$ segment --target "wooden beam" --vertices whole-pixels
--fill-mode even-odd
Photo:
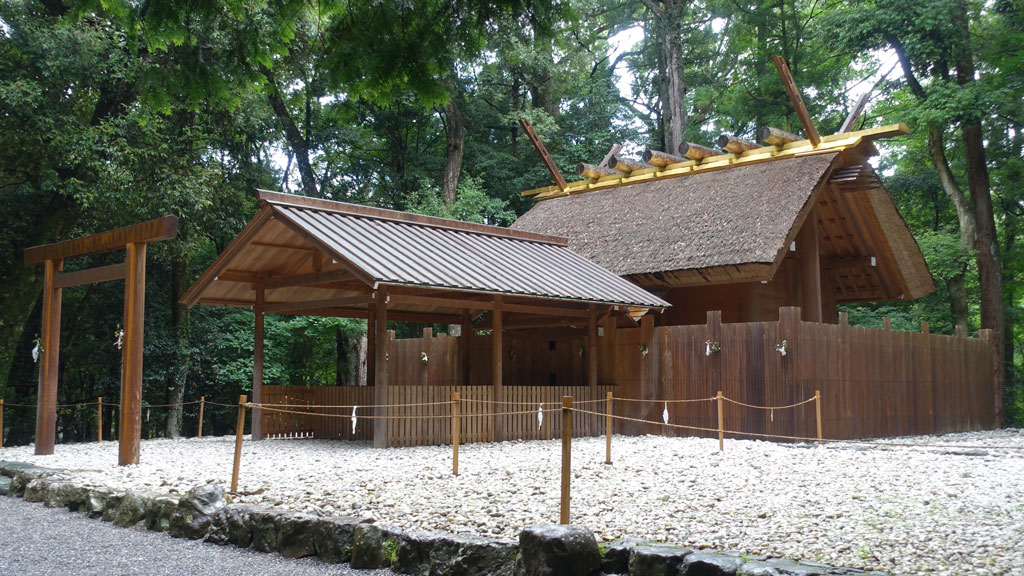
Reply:
[[[655,166],[645,162],[621,157],[616,155],[609,162],[609,167],[619,172],[626,173],[630,173],[645,170],[652,170],[658,168]]]
[[[60,242],[28,248],[24,253],[24,261],[26,265],[36,265],[48,260],[65,259],[73,257],[122,249],[129,243],[139,244],[164,240],[176,237],[178,228],[178,216],[168,215],[153,220],[118,229]]]
[[[761,147],[756,143],[740,139],[731,135],[721,134],[716,143],[719,148],[735,154],[739,154],[746,151],[756,149]]]
[[[470,369],[471,347],[472,337],[475,329],[472,323],[472,317],[470,311],[463,311],[461,321],[461,334],[458,341],[460,361],[460,378],[459,382],[462,386],[466,386],[470,385]]]
[[[802,317],[804,321],[821,323],[822,319],[822,304],[820,262],[820,253],[818,237],[816,209],[812,209],[808,214],[796,239],[797,254],[800,265],[800,284]]]
[[[308,274],[276,276],[269,276],[258,282],[263,289],[272,289],[301,286],[305,286],[331,282],[342,282],[356,278],[352,273],[347,270],[336,270],[316,272]]]
[[[597,370],[598,362],[598,340],[597,313],[595,304],[590,304],[588,308],[588,327],[587,336],[588,342],[586,352],[588,369],[587,373],[588,377],[588,385],[593,393],[595,392],[598,384],[598,374]]]
[[[370,387],[375,387],[376,371],[376,349],[377,345],[376,336],[376,300],[367,306],[367,347],[366,360],[367,364],[366,371],[366,385]]]
[[[784,58],[778,55],[773,55],[772,59],[776,67],[791,101],[804,128],[809,140],[813,146],[817,146],[821,140],[807,109],[793,79],[792,75]]]
[[[679,146],[679,154],[687,158],[695,160],[701,160],[720,155],[720,152],[711,148],[697,144],[688,142],[682,142]]]
[[[441,308],[464,309],[489,310],[493,309],[493,303],[481,300],[468,299],[463,297],[457,298],[444,298],[438,297],[420,296],[412,294],[391,294],[391,302],[398,304],[415,305]]]
[[[656,150],[646,149],[643,153],[642,157],[643,161],[654,166],[662,167],[687,161],[687,158]]]
[[[531,316],[511,318],[506,314],[502,321],[502,326],[505,331],[514,330],[525,330],[541,328],[556,328],[569,327],[573,325],[572,321],[564,318]],[[492,318],[485,318],[477,328],[487,330],[492,328]],[[575,325],[582,328],[584,323],[577,321]]]
[[[316,248],[306,245],[301,246],[257,241],[252,241],[250,245],[259,247],[277,249],[316,253],[319,252]]]
[[[311,301],[283,302],[266,303],[263,308],[264,313],[277,314],[286,314],[303,310],[318,309],[324,309],[334,307],[350,307],[356,305],[364,305],[371,302],[373,298],[363,295],[351,296]]]
[[[264,312],[265,302],[265,291],[259,288],[255,294],[256,301],[253,307],[254,317],[254,347],[252,393],[252,403],[263,403],[262,388],[263,384],[264,360],[264,350],[265,316]],[[262,409],[254,408],[252,412],[251,431],[252,440],[258,441],[263,439],[262,430]]]
[[[524,119],[520,119],[519,122],[531,143],[541,158],[544,164],[560,190],[564,190],[567,184],[564,178],[558,169],[543,143],[539,138],[533,128],[530,122]]]
[[[619,172],[608,168],[585,163],[579,163],[576,168],[577,174],[586,178],[593,179],[598,179],[606,176],[617,175],[621,173]]]
[[[502,402],[504,401],[503,388],[503,332],[502,319],[503,311],[501,295],[495,295],[492,310],[492,392],[493,403],[491,412],[495,414],[505,411]],[[494,417],[493,436],[493,441],[503,441],[505,437],[505,417]]]
[[[603,168],[607,168],[611,158],[618,154],[622,150],[622,145],[618,143],[614,143],[611,147],[608,152],[602,160],[598,167]]]
[[[791,143],[802,140],[800,136],[796,134],[769,126],[762,126],[758,131],[757,137],[761,141],[774,146],[784,146]]]
[[[389,320],[404,322],[451,324],[460,322],[460,316],[401,311],[389,309],[388,314]],[[332,308],[314,309],[286,313],[289,315],[342,318],[369,319],[370,314],[367,309],[339,307]]]
[[[198,301],[198,304],[210,306],[221,306],[251,309],[253,305],[253,302],[220,298],[203,298]]]
[[[56,404],[58,384],[62,290],[55,286],[55,277],[63,269],[63,260],[46,260],[44,267],[44,285],[40,343],[42,350],[40,355],[35,442],[35,455],[52,455],[54,451],[56,428]]]
[[[124,279],[126,274],[126,267],[123,262],[117,264],[74,271],[72,272],[60,272],[55,275],[54,282],[54,287],[59,288],[66,288],[83,285]]]
[[[503,303],[503,310],[510,312],[551,316],[582,318],[586,318],[588,314],[587,310],[552,306],[545,306],[509,303]]]
[[[119,436],[119,465],[124,466],[138,464],[140,456],[144,328],[146,251],[146,244],[129,243],[126,247],[126,259],[127,269],[124,302],[124,336],[122,346],[122,376]]]
[[[860,96],[841,127],[838,133],[847,133],[852,131],[854,125],[863,112],[870,98],[871,90],[869,90]]]
[[[375,356],[374,403],[377,407],[375,412],[376,418],[373,422],[373,444],[375,448],[383,448],[389,446],[389,440],[387,436],[388,428],[386,417],[388,413],[388,359],[389,339],[387,330],[388,308],[387,286],[380,286],[374,295],[375,315]]]

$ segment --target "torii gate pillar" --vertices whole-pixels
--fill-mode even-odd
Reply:
[[[141,419],[146,243],[174,238],[177,234],[178,220],[177,216],[165,216],[161,218],[127,227],[62,242],[29,248],[23,253],[26,265],[44,264],[44,279],[41,335],[42,351],[38,386],[35,455],[50,455],[54,453],[55,438],[62,293],[63,288],[120,279],[125,279],[124,336],[122,343],[122,381],[119,437],[119,465],[138,464],[141,433]],[[66,258],[111,251],[124,248],[126,254],[125,263],[64,273],[63,264]]]

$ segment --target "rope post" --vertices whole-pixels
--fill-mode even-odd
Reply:
[[[103,407],[103,400],[102,396],[97,397],[97,442],[103,442],[103,415],[102,411]]]
[[[613,393],[609,391],[606,396],[606,457],[605,464],[612,464],[611,454],[612,438],[612,428],[613,424],[612,420],[613,402]]]
[[[453,475],[457,477],[459,464],[458,458],[459,456],[460,432],[460,407],[461,395],[458,391],[453,394],[453,413],[452,428],[453,450]]]
[[[817,419],[817,437],[819,446],[822,445],[822,429],[821,406],[821,397],[820,390],[816,390],[815,393],[816,417]]]
[[[723,395],[722,391],[718,391],[716,399],[717,399],[718,415],[718,426],[719,448],[720,452],[724,450],[724,436],[723,413]]]
[[[199,407],[198,426],[197,437],[201,439],[203,436],[203,424],[204,416],[205,400],[205,396],[201,396]]]
[[[4,447],[3,446],[4,432],[4,399],[0,397],[0,448]]]
[[[241,452],[244,430],[246,405],[247,399],[246,395],[239,395],[238,415],[236,429],[235,449],[231,485],[230,491],[233,493],[237,492]]]
[[[572,433],[572,411],[573,401],[571,396],[564,396],[562,403],[562,415],[563,419],[562,434],[562,454],[561,487],[560,524],[569,524],[570,512],[571,449]]]

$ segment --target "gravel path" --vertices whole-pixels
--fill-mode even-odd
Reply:
[[[604,465],[604,438],[574,440],[572,521],[589,527],[603,540],[628,535],[665,542],[912,574],[1024,574],[1024,430],[1001,430],[892,441],[952,445],[958,448],[867,448],[857,444],[831,445],[824,448],[727,439],[724,453],[717,452],[717,440],[647,436],[613,438],[613,466]],[[560,452],[558,441],[473,444],[461,447],[459,477],[452,477],[450,447],[424,447],[375,450],[364,444],[311,440],[276,440],[244,444],[239,499],[327,515],[361,514],[408,529],[515,537],[523,525],[558,521]],[[0,459],[28,461],[42,465],[78,469],[83,480],[98,485],[182,492],[205,481],[230,482],[232,438],[144,441],[141,466],[118,468],[116,442],[58,446],[56,456],[34,457],[27,447],[0,449]],[[976,449],[972,446],[1016,446],[1018,450]]]
[[[198,574],[246,576],[288,575],[303,576],[389,576],[391,571],[363,571],[350,569],[347,565],[329,565],[313,559],[288,560],[276,555],[263,554],[228,546],[224,547],[190,540],[174,539],[167,535],[141,530],[128,530],[61,509],[48,509],[39,504],[26,503],[18,499],[0,497],[0,516],[3,520],[3,528],[0,532],[0,574],[26,576],[65,575],[128,576],[190,576]]]

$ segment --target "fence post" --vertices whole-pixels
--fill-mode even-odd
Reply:
[[[822,430],[821,407],[821,397],[820,390],[816,390],[815,393],[816,417],[817,419],[817,436],[819,447],[822,443]]]
[[[97,442],[103,442],[103,397],[97,397]]]
[[[205,400],[205,396],[201,396],[199,408],[198,425],[198,430],[197,437],[201,439],[203,436],[203,424],[204,416]]]
[[[3,446],[4,432],[4,399],[0,397],[0,448],[4,447]]]
[[[723,395],[722,391],[718,391],[717,396],[718,425],[719,447],[720,451],[724,451],[724,438],[723,415]]]
[[[452,428],[453,450],[453,475],[457,476],[459,463],[458,460],[459,455],[460,433],[460,409],[461,395],[458,391],[453,394],[453,415]]]
[[[611,464],[612,428],[613,392],[607,392],[606,403],[606,464]]]
[[[571,465],[572,417],[572,411],[573,401],[571,396],[564,396],[562,403],[562,415],[563,419],[562,434],[562,455],[561,488],[560,524],[569,524]]]
[[[237,420],[234,459],[230,492],[237,492],[239,471],[245,419],[245,414],[247,399],[246,395],[239,395],[238,417]]]

